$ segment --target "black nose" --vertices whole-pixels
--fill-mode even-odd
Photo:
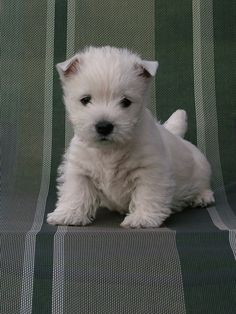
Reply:
[[[101,121],[99,122],[95,125],[95,126],[97,133],[101,135],[105,136],[109,135],[112,131],[114,127],[113,124],[107,121]]]

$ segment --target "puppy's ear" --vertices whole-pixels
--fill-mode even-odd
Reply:
[[[80,62],[78,56],[73,56],[73,57],[61,63],[58,63],[56,66],[57,69],[59,74],[62,81],[72,76],[78,72],[79,68],[79,64]]]
[[[140,74],[140,76],[142,76],[148,78],[155,76],[157,70],[159,65],[158,61],[152,61],[142,60],[141,64],[140,64],[142,71]]]

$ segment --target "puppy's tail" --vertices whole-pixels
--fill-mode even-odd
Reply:
[[[173,134],[182,137],[183,139],[187,131],[187,114],[185,110],[184,110],[178,109],[180,110],[175,111],[163,125],[167,130]]]

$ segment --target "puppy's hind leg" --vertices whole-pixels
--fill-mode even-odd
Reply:
[[[197,195],[193,201],[192,205],[194,206],[192,207],[206,207],[215,203],[214,194],[212,190],[208,189],[206,189]]]
[[[175,111],[163,125],[167,130],[173,134],[182,137],[183,139],[187,131],[187,114],[185,110],[177,109],[179,110]]]

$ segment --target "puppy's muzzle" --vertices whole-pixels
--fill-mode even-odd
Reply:
[[[102,121],[98,122],[95,126],[95,128],[98,134],[102,136],[107,136],[112,133],[114,126],[111,122],[107,121],[103,120],[105,121]]]

